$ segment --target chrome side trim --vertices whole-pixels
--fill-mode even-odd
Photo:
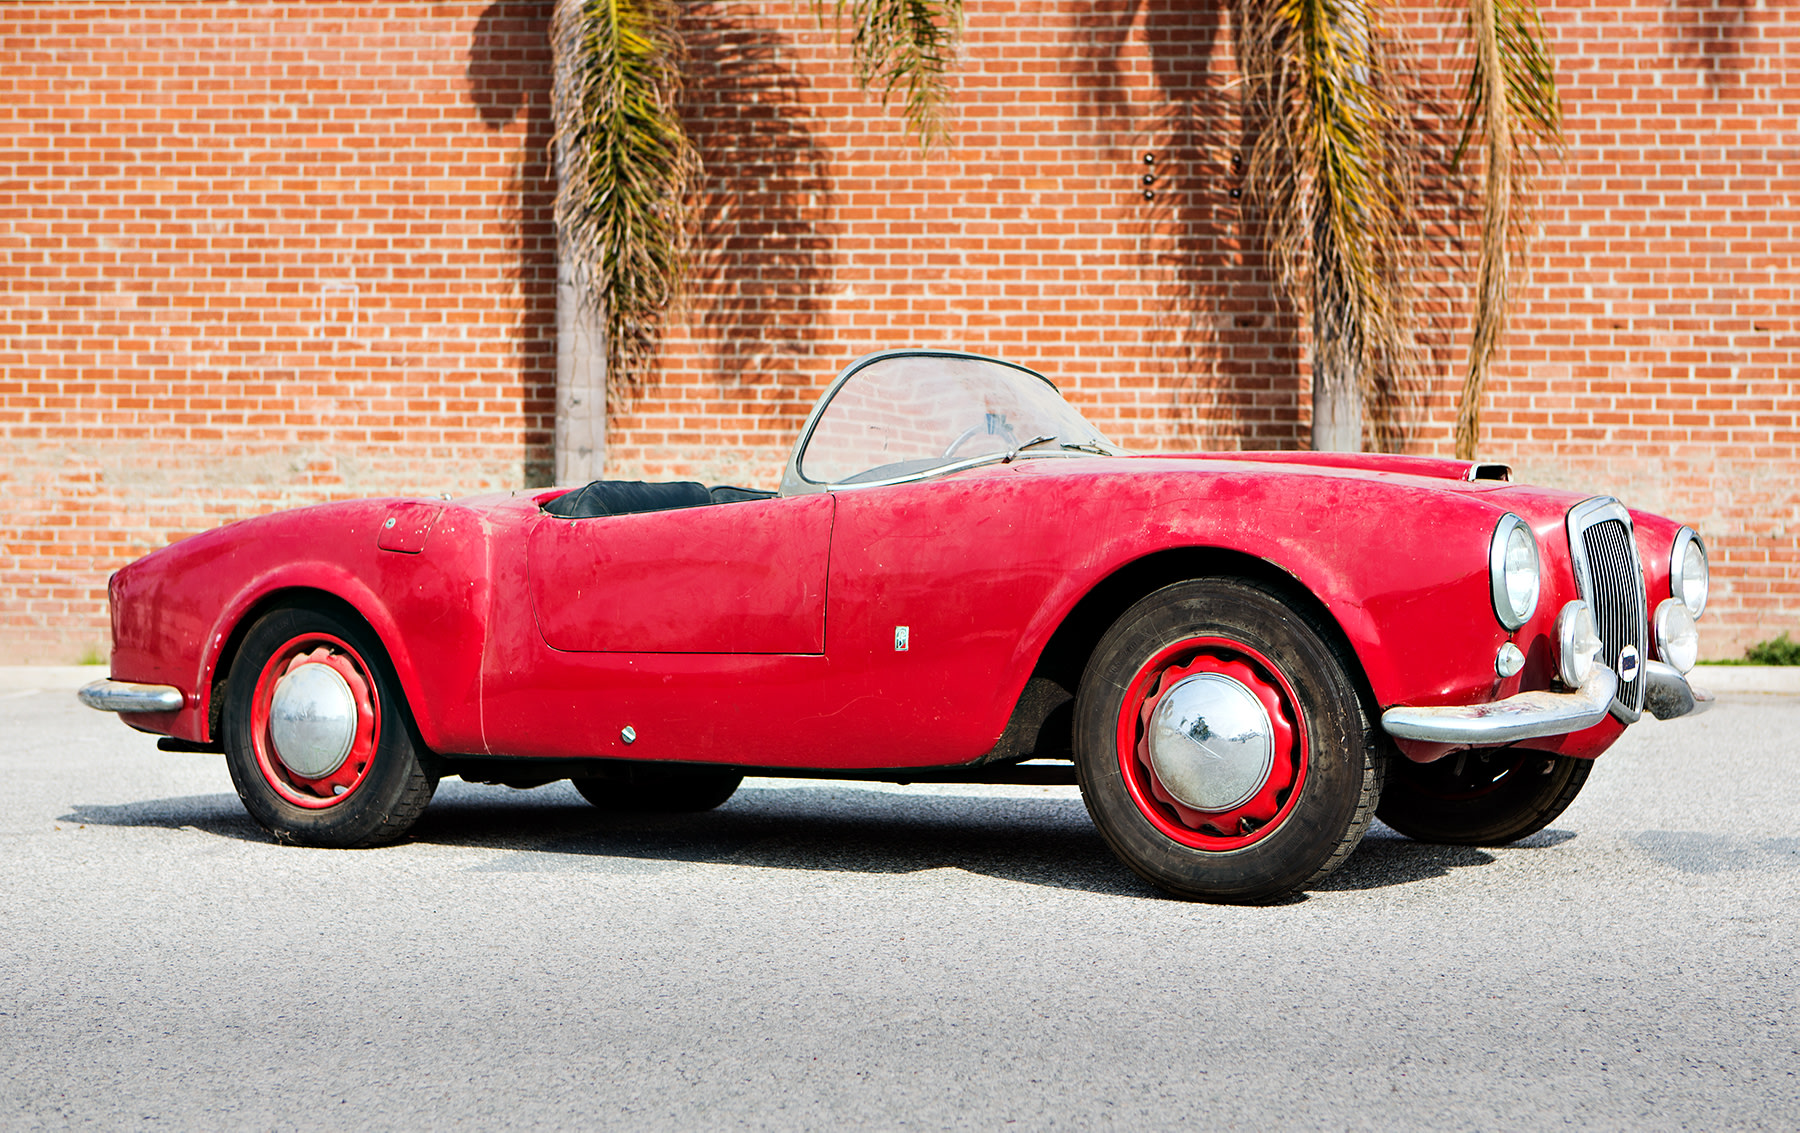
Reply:
[[[1698,715],[1710,710],[1715,704],[1714,694],[1691,684],[1685,675],[1663,662],[1652,660],[1645,665],[1645,709],[1659,720],[1667,720],[1690,715]]]
[[[1564,693],[1541,691],[1527,692],[1493,702],[1468,706],[1390,707],[1382,716],[1382,727],[1391,735],[1405,739],[1482,746],[1492,746],[1532,738],[1576,732],[1600,723],[1607,715],[1618,684],[1617,675],[1605,665],[1598,665],[1579,691]]]
[[[91,682],[76,693],[81,703],[96,710],[126,713],[153,713],[177,711],[183,707],[186,698],[181,690],[173,686],[124,682],[107,679]]]

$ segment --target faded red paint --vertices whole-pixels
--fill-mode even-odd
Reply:
[[[1343,633],[1379,706],[1479,703],[1552,684],[1554,616],[1576,593],[1561,524],[1577,495],[1412,474],[1413,462],[1364,459],[1359,468],[1310,468],[1283,461],[1092,457],[1015,461],[912,483],[638,515],[569,520],[541,513],[538,497],[515,495],[446,503],[421,553],[381,551],[382,519],[405,505],[386,499],[318,506],[212,531],[146,557],[114,577],[114,678],[180,687],[190,707],[131,723],[191,740],[210,739],[209,712],[233,636],[266,604],[326,593],[355,608],[380,638],[427,746],[444,753],[685,760],[789,768],[897,768],[965,764],[992,750],[1048,642],[1084,597],[1144,557],[1169,550],[1242,554],[1274,566],[1319,603]],[[1487,562],[1490,536],[1505,511],[1522,515],[1540,536],[1544,582],[1535,616],[1509,635],[1493,615]],[[1643,516],[1639,528],[1656,600],[1676,526]],[[781,571],[755,571],[743,557],[760,549],[800,565],[799,603],[780,618]],[[1593,757],[1620,733],[1605,724],[1574,736],[1524,744]],[[1494,676],[1494,653],[1509,639],[1526,653],[1527,667],[1509,679]],[[626,561],[617,602],[587,601],[606,587],[595,562]],[[741,599],[752,614],[733,627],[728,610]],[[659,546],[671,557],[664,574],[653,570]],[[908,649],[896,650],[896,627],[909,627]]]

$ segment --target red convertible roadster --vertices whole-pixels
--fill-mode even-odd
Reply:
[[[404,836],[444,775],[524,787],[566,778],[603,809],[702,810],[724,802],[746,774],[902,781],[1077,782],[1098,829],[1128,867],[1173,895],[1262,902],[1313,884],[1350,854],[1374,815],[1415,839],[1494,845],[1537,832],[1572,802],[1598,757],[1645,711],[1665,720],[1709,708],[1712,697],[1689,684],[1708,585],[1706,550],[1693,530],[1605,499],[1509,483],[1505,467],[1420,457],[1313,453],[1126,454],[1109,443],[1042,376],[1014,364],[948,351],[905,350],[858,359],[827,389],[801,431],[777,491],[616,481],[461,500],[379,499],[321,505],[231,524],[149,554],[112,575],[112,676],[80,694],[176,750],[222,751],[247,810],[282,842],[364,847]]]

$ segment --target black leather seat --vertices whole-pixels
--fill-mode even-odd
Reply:
[[[631,514],[709,505],[713,502],[705,485],[690,481],[658,483],[598,480],[556,498],[543,505],[544,512],[567,518],[585,518]]]
[[[543,505],[544,512],[566,518],[587,518],[622,515],[772,498],[776,493],[730,486],[719,486],[709,489],[697,482],[688,481],[652,483],[648,482],[599,480],[559,496]]]

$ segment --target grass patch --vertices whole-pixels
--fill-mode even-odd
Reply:
[[[1800,642],[1791,640],[1788,632],[1784,631],[1777,637],[1751,646],[1743,658],[1703,662],[1710,665],[1772,666],[1800,666]]]

